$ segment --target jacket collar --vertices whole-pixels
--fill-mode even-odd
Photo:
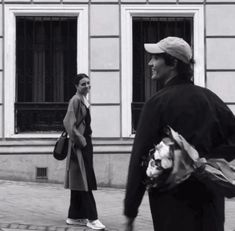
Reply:
[[[163,88],[175,85],[184,84],[192,84],[194,83],[190,80],[187,80],[183,79],[178,76],[176,76],[170,80],[165,84]]]

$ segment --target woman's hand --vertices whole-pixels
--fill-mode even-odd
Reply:
[[[75,142],[77,147],[81,149],[84,148],[87,144],[85,137],[82,135],[80,135],[76,137],[76,141]]]
[[[127,231],[133,231],[134,229],[134,218],[132,218],[126,217],[126,220],[124,230]]]

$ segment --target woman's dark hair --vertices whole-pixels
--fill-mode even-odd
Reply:
[[[76,75],[73,80],[73,84],[75,85],[79,85],[80,80],[84,78],[88,78],[89,80],[89,77],[84,73],[80,73]]]
[[[166,65],[173,66],[175,63],[175,58],[177,61],[177,65],[176,70],[177,68],[178,75],[180,79],[188,81],[192,81],[193,79],[193,67],[194,61],[195,60],[191,59],[189,64],[185,63],[178,59],[166,53],[161,53],[163,54],[157,54],[160,56],[165,60]]]

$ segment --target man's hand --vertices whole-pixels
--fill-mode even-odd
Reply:
[[[133,228],[134,222],[134,218],[132,218],[126,217],[126,220],[124,230],[127,231],[132,231],[135,229]]]

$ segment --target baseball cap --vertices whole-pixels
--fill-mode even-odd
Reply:
[[[189,63],[191,58],[192,58],[192,51],[190,46],[186,41],[181,38],[177,37],[167,37],[157,42],[159,43],[148,43],[144,44],[144,47],[147,52],[151,54],[154,54],[167,53],[172,56],[180,60],[185,63]]]

